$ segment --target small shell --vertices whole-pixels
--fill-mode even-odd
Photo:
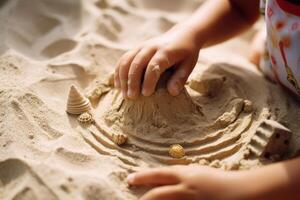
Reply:
[[[240,167],[240,162],[233,162],[231,163],[226,163],[224,167],[224,169],[228,171],[231,170],[238,170]]]
[[[219,168],[222,166],[220,162],[220,160],[216,160],[212,161],[209,165],[210,167]]]
[[[119,145],[119,146],[124,144],[126,143],[128,138],[127,137],[126,135],[122,134],[113,134],[112,136],[112,140],[115,144]]]
[[[89,100],[81,94],[77,88],[73,85],[72,85],[70,89],[67,104],[67,110],[66,108],[67,113],[72,114],[81,114],[90,110],[91,109]]]
[[[208,160],[204,159],[200,159],[202,160],[199,160],[199,164],[201,165],[205,165],[206,166],[210,164]]]
[[[173,144],[175,145],[171,145],[169,151],[169,155],[174,158],[178,158],[177,159],[181,158],[185,156],[185,152],[183,147],[182,146],[178,144]]]
[[[244,100],[244,105],[243,109],[245,112],[249,112],[248,113],[253,111],[253,103],[249,100]]]
[[[89,124],[93,122],[93,119],[91,114],[87,112],[82,113],[81,115],[79,115],[77,119],[80,123],[85,124]]]

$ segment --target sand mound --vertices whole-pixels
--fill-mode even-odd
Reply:
[[[104,119],[106,124],[114,130],[118,130],[120,132],[130,133],[137,137],[144,135],[144,139],[154,142],[162,139],[163,138],[177,138],[179,133],[186,129],[190,129],[198,123],[203,120],[201,109],[191,98],[185,89],[176,97],[171,96],[166,89],[166,81],[162,80],[160,81],[165,83],[158,83],[158,88],[154,95],[147,97],[142,96],[138,99],[134,101],[128,100],[124,100],[118,91],[112,97],[113,101],[106,112],[103,117],[99,117]],[[167,80],[168,75],[164,75],[163,79]]]

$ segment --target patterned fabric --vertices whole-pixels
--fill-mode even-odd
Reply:
[[[262,4],[266,3],[265,6],[265,14],[267,33],[267,46],[268,54],[265,55],[265,62],[262,64],[261,69],[264,73],[272,79],[276,81],[280,84],[289,89],[295,93],[300,96],[300,6],[295,4],[289,3],[285,0],[268,0],[265,2],[261,1]],[[270,63],[267,62],[269,57]]]
[[[264,15],[265,13],[266,0],[260,0],[260,13]]]

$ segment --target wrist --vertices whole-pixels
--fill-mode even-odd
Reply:
[[[196,46],[200,49],[205,45],[206,41],[206,40],[203,33],[205,32],[198,30],[198,27],[194,25],[190,22],[183,22],[185,23],[180,23],[174,26],[170,31],[176,31],[177,33],[180,32],[185,36],[183,37],[189,38],[195,45]]]
[[[253,200],[253,199],[257,200],[261,200],[261,193],[263,186],[259,183],[258,182],[257,177],[253,174],[251,170],[248,171],[230,172],[227,173],[231,173],[228,179],[223,193],[219,199],[222,200]]]
[[[288,191],[290,190],[289,185],[288,177],[284,168],[279,164],[273,164],[273,165],[262,167],[261,168],[244,171],[237,172],[233,172],[234,175],[232,177],[231,182],[228,183],[232,185],[231,186],[228,195],[230,200],[280,200],[285,198],[289,199],[287,194],[289,193]]]

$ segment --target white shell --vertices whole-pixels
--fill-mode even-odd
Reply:
[[[90,113],[86,112],[83,112],[85,113],[80,114],[77,119],[81,124],[91,124],[93,121],[92,115]]]
[[[90,110],[90,103],[88,99],[81,94],[77,88],[73,85],[70,88],[69,94],[67,102],[67,110],[66,108],[67,113],[72,114],[81,114]]]

